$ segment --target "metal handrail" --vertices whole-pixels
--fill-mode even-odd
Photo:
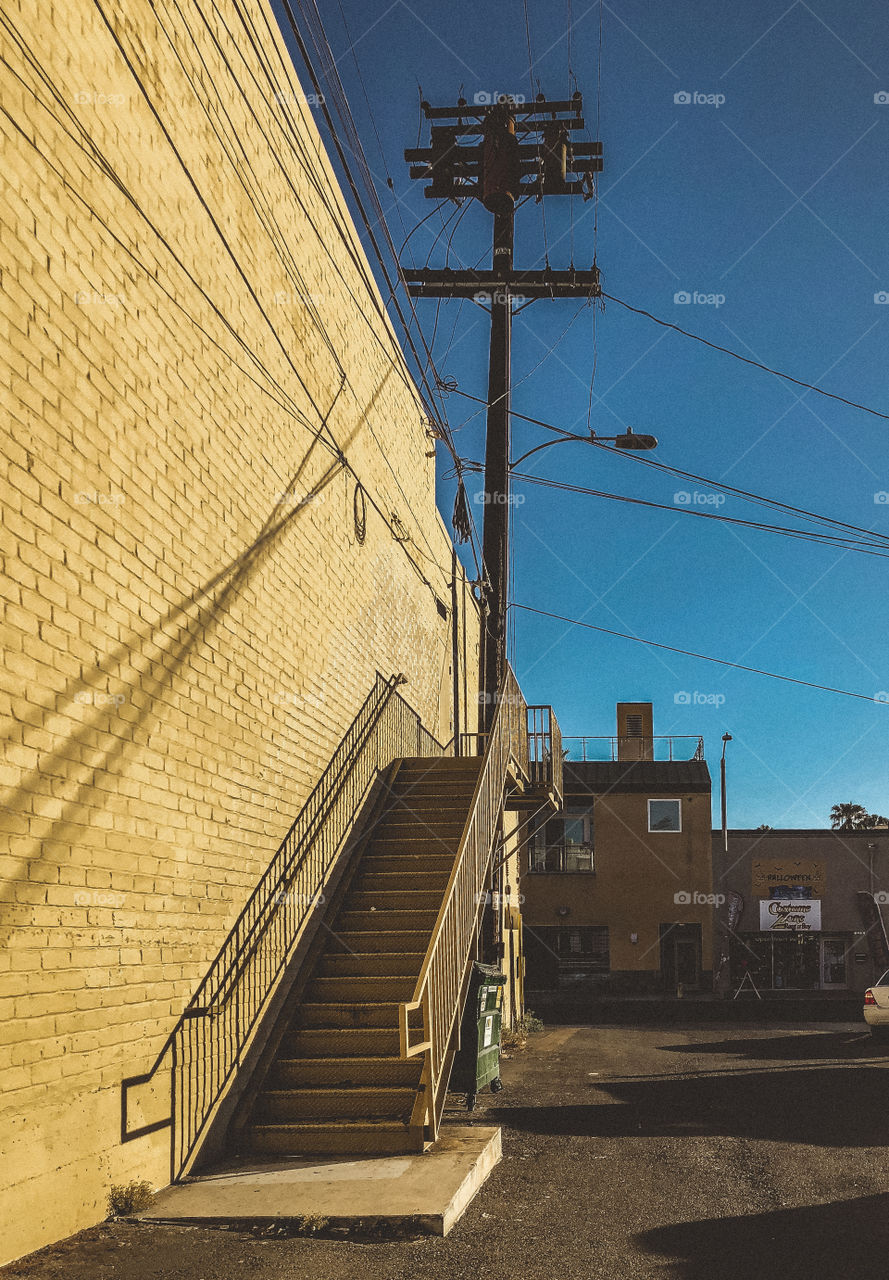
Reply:
[[[422,1144],[424,1134],[435,1141],[447,1089],[449,1048],[460,1011],[464,975],[484,902],[487,876],[511,772],[527,779],[529,771],[527,727],[527,708],[511,668],[507,667],[469,812],[445,894],[420,971],[412,998],[399,1006],[400,1054],[405,1059],[424,1054],[421,1084],[411,1124]],[[422,1040],[411,1043],[411,1013],[422,1009]]]
[[[594,761],[609,757],[612,762],[621,759],[621,751],[631,748],[639,753],[623,759],[654,760],[658,758],[658,744],[667,743],[667,760],[704,760],[704,741],[701,735],[653,735],[639,736],[617,735],[571,735],[562,737],[562,743],[565,749],[565,758],[571,764],[573,748],[570,744],[580,744],[580,761]],[[587,753],[587,744],[607,743],[608,756]],[[690,751],[687,746],[674,754],[674,743],[695,743],[691,755],[683,753]]]
[[[312,912],[324,901],[323,890],[332,868],[354,835],[355,823],[379,775],[397,758],[408,756],[441,756],[445,750],[397,691],[404,677],[383,678],[378,672],[376,682],[296,818],[205,975],[147,1073],[122,1081],[121,1140],[126,1142],[167,1127],[171,1128],[171,1181],[177,1180],[193,1161],[198,1148],[292,957]],[[128,1128],[127,1105],[129,1088],[150,1083],[167,1060],[171,1070],[169,1116],[135,1129]]]

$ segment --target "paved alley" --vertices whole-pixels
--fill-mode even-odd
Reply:
[[[234,1275],[262,1280],[451,1280],[488,1275],[508,1280],[594,1276],[609,1280],[749,1280],[871,1277],[882,1270],[889,1240],[889,1113],[889,1050],[874,1044],[856,1024],[757,1027],[716,1025],[689,1027],[560,1027],[533,1037],[527,1050],[504,1062],[505,1092],[480,1102],[476,1117],[503,1125],[504,1159],[449,1237],[387,1243],[260,1236],[217,1230],[106,1224],[3,1270],[5,1280],[226,1280]]]

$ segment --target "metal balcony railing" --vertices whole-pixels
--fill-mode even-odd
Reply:
[[[528,870],[532,873],[595,873],[594,848],[592,844],[571,844],[567,843],[555,844],[533,843],[530,848]]]
[[[540,705],[527,707],[527,730],[530,779],[533,786],[539,789],[550,789],[560,803],[563,793],[563,743],[559,725],[551,706]]]
[[[513,686],[508,683],[498,698],[498,705],[503,705],[508,716],[511,756],[521,778],[535,792],[549,791],[557,805],[561,804],[563,796],[563,749],[560,728],[551,705],[527,705],[521,693],[506,692]],[[488,737],[486,733],[468,732],[460,735],[460,753],[466,755],[484,754]],[[516,691],[519,687],[510,669],[510,675]]]
[[[402,677],[385,678],[378,674],[375,684],[242,911],[216,957],[160,1051],[149,1072],[122,1081],[121,1141],[126,1142],[167,1127],[171,1129],[170,1168],[172,1182],[187,1172],[210,1127],[216,1109],[231,1082],[303,934],[308,918],[322,898],[327,877],[355,831],[355,824],[377,778],[397,758],[411,756],[442,756],[446,750],[423,726],[418,715],[396,691]],[[169,1116],[129,1130],[127,1112],[129,1089],[150,1083],[161,1070],[170,1072]]]
[[[702,735],[677,735],[646,737],[635,737],[592,735],[578,736],[571,735],[561,739],[567,761],[615,761],[619,760],[682,761],[704,759],[704,743]]]

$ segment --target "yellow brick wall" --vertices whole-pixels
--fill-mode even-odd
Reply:
[[[149,1],[3,0],[2,137],[5,188],[0,200],[3,625],[1,824],[0,1070],[4,1114],[0,1182],[5,1224],[1,1262],[102,1219],[110,1183],[167,1180],[167,1134],[119,1144],[120,1078],[146,1070],[374,680],[375,671],[407,673],[406,697],[439,736],[449,738],[453,719],[450,621],[438,613],[436,597],[451,609],[452,548],[434,505],[434,465],[420,403],[266,0],[218,0],[214,7]],[[478,623],[464,582],[458,592],[471,669]],[[354,516],[356,473],[367,494],[366,538],[360,543]],[[473,670],[461,680],[474,716]]]

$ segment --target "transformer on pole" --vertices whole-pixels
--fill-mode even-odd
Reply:
[[[598,269],[594,263],[589,270],[514,270],[514,211],[519,200],[532,195],[538,202],[550,195],[594,194],[592,175],[602,170],[602,143],[572,140],[584,128],[582,96],[578,91],[569,100],[548,102],[541,93],[532,105],[504,96],[489,105],[469,105],[462,97],[454,107],[432,107],[424,101],[421,108],[430,124],[430,146],[405,150],[411,177],[427,180],[426,197],[432,199],[476,198],[494,215],[491,270],[403,270],[410,294],[415,297],[468,298],[490,309],[491,319],[484,495],[481,663],[479,683],[479,733],[489,731],[506,662],[506,621],[508,594],[511,321],[513,298],[527,304],[540,298],[597,297],[600,293]]]

